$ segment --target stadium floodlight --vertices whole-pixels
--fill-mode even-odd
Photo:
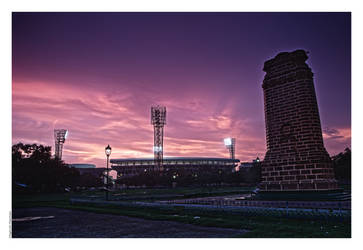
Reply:
[[[227,149],[229,149],[230,154],[230,158],[233,159],[235,159],[235,138],[225,138],[224,141],[224,143]]]
[[[61,160],[62,156],[62,153],[63,145],[65,142],[66,138],[68,134],[68,131],[65,129],[54,129],[54,133],[55,147],[55,158]]]
[[[229,146],[232,145],[232,139],[230,138],[225,138],[224,141],[225,146]]]
[[[153,146],[153,152],[155,153],[162,152],[162,147],[160,146]]]
[[[163,133],[164,126],[166,123],[166,107],[160,106],[156,105],[158,106],[152,106],[151,109],[151,123],[154,127],[154,145],[153,149],[154,155],[154,170],[158,171],[162,171],[163,149],[163,137],[164,131]]]

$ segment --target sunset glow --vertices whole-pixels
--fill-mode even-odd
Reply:
[[[344,15],[304,14],[279,14],[272,18],[272,13],[262,15],[258,13],[222,15],[216,14],[165,15],[161,14],[86,14],[26,14],[18,13],[13,15],[13,73],[12,96],[12,142],[35,143],[54,147],[53,132],[54,128],[63,128],[69,131],[63,150],[63,160],[67,163],[90,163],[104,168],[106,160],[104,149],[108,144],[112,147],[111,158],[153,157],[153,128],[150,122],[150,106],[155,105],[167,106],[167,120],[164,129],[164,157],[192,156],[205,157],[230,157],[222,140],[227,137],[236,138],[236,158],[245,161],[264,157],[266,151],[262,88],[263,73],[263,62],[281,51],[302,48],[312,52],[307,64],[313,69],[325,145],[331,156],[350,146],[351,135],[350,118],[350,42],[344,38],[351,36],[339,34],[343,29],[335,29],[335,25],[350,26]],[[259,31],[263,25],[265,31],[271,30],[267,44],[265,34]],[[304,23],[298,20],[311,20]],[[295,22],[288,22],[292,17]]]

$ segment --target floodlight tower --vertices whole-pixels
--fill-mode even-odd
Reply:
[[[153,148],[154,154],[154,170],[158,171],[162,171],[163,149],[163,130],[164,126],[166,123],[166,107],[160,106],[156,105],[158,106],[152,106],[151,109],[151,123],[154,127],[154,144]]]
[[[230,154],[230,158],[233,159],[235,159],[235,138],[225,138],[224,141],[224,143],[227,149],[229,149]]]
[[[68,130],[64,129],[55,129],[54,131],[55,149],[55,158],[61,160],[62,156],[62,153],[63,145],[68,134]]]

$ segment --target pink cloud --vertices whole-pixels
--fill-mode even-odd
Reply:
[[[228,137],[236,137],[236,157],[243,161],[249,161],[257,157],[263,158],[265,153],[265,134],[263,117],[257,117],[252,113],[241,109],[239,98],[232,98],[226,101],[217,97],[215,93],[210,93],[206,90],[195,90],[187,95],[183,92],[166,95],[161,95],[151,88],[145,91],[138,85],[133,87],[128,85],[119,87],[105,85],[90,85],[86,88],[73,84],[33,82],[13,82],[13,143],[21,142],[28,143],[39,143],[53,146],[53,128],[65,128],[69,130],[69,136],[64,146],[63,159],[69,163],[93,163],[100,167],[105,165],[104,147],[109,143],[113,149],[111,158],[152,157],[153,135],[153,128],[150,122],[150,105],[155,104],[165,105],[167,109],[167,123],[165,127],[164,142],[164,153],[165,157],[176,156],[228,157],[228,150],[224,147],[223,138]],[[338,150],[338,145],[350,141],[350,129],[337,129],[338,138],[331,134],[323,133],[328,150]]]
[[[351,128],[327,127],[326,126],[323,130],[323,134],[324,142],[326,148],[330,155],[335,155],[341,152],[347,147],[351,147]]]
[[[124,87],[117,90],[107,91],[100,91],[100,87],[81,88],[76,85],[33,82],[13,82],[13,143],[21,141],[27,143],[40,143],[53,146],[53,128],[68,128],[69,136],[64,146],[63,159],[69,163],[84,162],[96,163],[99,167],[105,164],[104,146],[110,144],[113,148],[112,158],[143,157],[152,157],[153,128],[150,122],[150,106],[157,103],[153,92],[141,91],[137,88]],[[228,152],[223,143],[223,138],[227,136],[237,137],[237,156],[245,160],[250,160],[257,154],[262,155],[264,151],[264,142],[252,133],[242,136],[241,130],[248,128],[248,121],[236,120],[231,111],[227,107],[216,114],[214,99],[207,95],[203,98],[198,97],[198,93],[194,92],[188,97],[183,96],[184,99],[159,97],[161,105],[167,105],[167,124],[165,128],[165,156],[193,156],[228,157]]]

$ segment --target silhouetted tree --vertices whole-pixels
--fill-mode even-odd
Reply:
[[[350,148],[346,148],[344,151],[332,157],[333,164],[335,176],[336,179],[341,180],[350,181],[351,179],[351,152]]]
[[[78,184],[80,175],[78,170],[74,168],[70,168],[62,161],[60,161],[51,157],[51,146],[46,146],[34,144],[25,144],[19,143],[12,146],[12,171],[13,189],[14,191],[18,190],[18,187],[26,185],[26,189],[38,192],[48,192],[63,191],[65,187],[74,187]]]

